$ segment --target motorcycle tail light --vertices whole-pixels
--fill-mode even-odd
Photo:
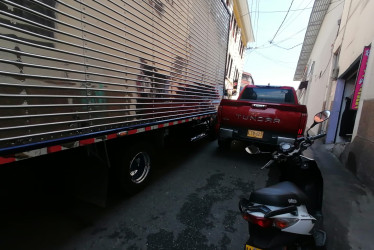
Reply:
[[[271,227],[273,224],[273,219],[261,217],[259,217],[246,213],[244,213],[243,216],[244,219],[249,222],[253,224],[255,224],[261,227],[266,228]]]
[[[283,219],[285,218],[281,219],[277,218],[278,219],[274,219],[274,226],[280,229],[284,229],[291,226],[295,224],[300,220],[296,219]]]

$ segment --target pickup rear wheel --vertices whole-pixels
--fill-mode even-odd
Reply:
[[[147,144],[137,144],[133,146],[128,146],[130,147],[126,153],[119,159],[117,167],[117,176],[116,176],[119,186],[120,192],[124,194],[134,194],[138,192],[145,187],[149,179],[152,165],[153,151],[151,146]]]
[[[231,140],[228,140],[218,139],[218,145],[220,149],[225,150],[230,149],[231,144]]]

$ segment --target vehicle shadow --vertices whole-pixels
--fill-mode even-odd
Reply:
[[[66,243],[78,237],[81,233],[92,230],[94,234],[99,229],[96,224],[105,217],[109,217],[135,199],[138,201],[139,197],[125,197],[112,193],[108,197],[107,206],[103,208],[72,197],[64,191],[69,188],[70,183],[64,183],[64,174],[71,174],[75,172],[66,171],[65,166],[59,166],[58,162],[43,159],[39,161],[31,159],[30,166],[19,166],[15,164],[0,170],[1,183],[0,188],[1,205],[0,210],[0,218],[2,225],[0,232],[0,249],[36,249],[40,250],[49,249],[62,249]],[[206,138],[198,141],[189,143],[178,143],[170,145],[161,151],[153,171],[152,179],[146,189],[154,187],[166,175],[171,175],[198,153],[207,151],[211,156],[226,162],[236,162],[253,171],[263,171],[259,168],[267,162],[268,157],[261,155],[250,155],[245,152],[245,144],[238,142],[234,142],[229,150],[222,151],[218,147],[217,141],[210,141]],[[41,165],[40,162],[48,162],[49,164]],[[142,196],[141,192],[135,196]],[[84,164],[90,165],[89,161]],[[227,168],[233,167],[228,164]]]

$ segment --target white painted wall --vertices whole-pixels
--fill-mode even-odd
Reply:
[[[310,65],[314,62],[313,70],[307,80],[309,81],[305,98],[303,99],[306,106],[307,104],[308,114],[307,128],[313,123],[314,115],[324,109],[324,102],[328,93],[330,83],[332,67],[333,63],[334,45],[339,27],[338,22],[341,16],[343,9],[343,5],[336,5],[332,4],[329,8],[324,20],[310,56],[308,65]],[[319,125],[312,129],[314,134],[318,133]]]
[[[367,67],[359,108],[357,113],[355,126],[352,139],[357,135],[357,131],[361,115],[362,105],[362,101],[370,99],[374,99],[374,61],[373,44],[374,32],[374,1],[370,0],[346,0],[344,6],[344,11],[342,17],[342,22],[335,48],[341,47],[341,50],[339,64],[340,72],[343,73],[351,65],[353,61],[361,55],[365,46],[372,44],[372,48]]]
[[[233,32],[234,31],[230,30],[229,38],[228,51],[233,59],[233,62],[231,67],[231,71],[230,78],[229,77],[228,79],[226,75],[226,85],[231,85],[232,86],[234,80],[235,73],[235,69],[238,69],[239,73],[238,82],[240,84],[242,75],[244,63],[244,55],[242,59],[239,53],[239,48],[241,36],[241,33],[238,34],[236,39],[236,41],[234,35],[233,37]],[[236,95],[232,96],[232,99],[237,99],[238,96],[238,92]]]
[[[246,43],[254,41],[252,26],[250,19],[248,2],[245,0],[234,0],[230,1],[229,10],[235,17],[238,27],[239,25],[240,31],[235,38],[235,34],[233,37],[233,24],[230,30],[228,48],[228,52],[233,60],[231,68],[231,74],[227,74],[225,80],[225,85],[227,89],[233,88],[233,81],[236,80],[235,75],[235,70],[238,69],[238,81],[237,90],[235,95],[231,96],[231,99],[237,99],[239,94],[241,80],[243,71],[245,50],[242,57],[240,54],[240,48],[241,40],[244,45],[244,47],[248,47]]]
[[[335,50],[341,46],[341,50],[339,64],[339,68],[341,73],[345,72],[355,59],[361,55],[363,48],[372,42],[374,35],[374,0],[346,0],[344,4],[344,9],[342,17],[339,35],[334,47]]]

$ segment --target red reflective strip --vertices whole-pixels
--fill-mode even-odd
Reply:
[[[181,120],[179,120],[178,123],[179,124],[183,123],[183,121]]]
[[[15,161],[15,157],[14,156],[11,156],[7,157],[0,157],[0,164],[3,164],[13,162]]]
[[[63,148],[59,145],[55,145],[57,146],[53,146],[47,147],[47,153],[51,153],[61,151],[62,149]]]
[[[164,126],[164,124],[160,124],[159,123],[158,128],[163,128]]]
[[[171,126],[175,124],[173,122],[169,122],[169,126]]]
[[[107,139],[112,139],[117,138],[117,134],[109,134],[108,136],[107,134]]]
[[[95,142],[94,138],[90,138],[90,139],[81,140],[79,141],[79,145],[82,146],[94,143]]]
[[[145,127],[145,131],[150,131],[151,129],[151,127]]]
[[[137,129],[132,130],[128,131],[128,134],[131,135],[137,133]]]

